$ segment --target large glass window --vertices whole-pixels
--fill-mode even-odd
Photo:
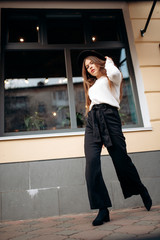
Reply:
[[[66,128],[70,128],[70,123],[69,108],[67,86],[67,82],[64,59],[64,52],[62,51],[33,51],[7,52],[5,58],[5,91],[5,132],[12,132],[44,130],[52,130]]]
[[[2,37],[3,69],[2,69],[4,84],[1,84],[3,94],[4,110],[0,116],[1,126],[1,135],[10,134],[23,134],[31,132],[37,132],[72,131],[84,128],[86,123],[85,110],[85,96],[83,86],[83,81],[80,68],[77,63],[77,57],[80,52],[85,49],[94,49],[107,56],[111,57],[123,75],[123,98],[121,102],[120,114],[123,126],[126,127],[141,126],[142,124],[133,68],[129,50],[123,15],[121,10],[62,10],[10,9],[3,9],[2,14],[2,27],[3,25]]]

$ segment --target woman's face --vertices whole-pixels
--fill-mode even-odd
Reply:
[[[85,66],[88,72],[88,73],[97,78],[100,76],[100,66],[99,66],[92,62],[93,61],[88,58],[86,58],[85,62]]]

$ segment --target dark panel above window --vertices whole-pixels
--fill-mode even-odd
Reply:
[[[54,17],[48,17],[47,20],[47,33],[48,43],[51,44],[65,44],[80,43],[84,43],[84,39],[83,24],[81,16],[77,16],[67,15],[63,16],[59,15],[54,15]]]
[[[121,11],[115,10],[102,11],[97,14],[97,11],[93,10],[44,10],[30,9],[30,11],[19,9],[14,9],[14,11],[11,9],[7,9],[3,11],[4,17],[4,21],[2,24],[4,27],[4,32],[6,33],[5,42],[7,44],[17,43],[21,44],[26,43],[36,43],[41,45],[54,44],[86,44],[110,41],[123,41],[123,33],[124,29],[122,29],[122,15]]]

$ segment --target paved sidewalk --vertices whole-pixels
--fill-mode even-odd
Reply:
[[[136,239],[155,240],[160,240],[160,205],[158,206],[153,206],[150,212],[148,212],[143,208],[128,209],[118,210],[114,210],[110,211],[111,221],[100,226],[93,227],[91,223],[95,217],[97,213],[90,213],[52,217],[28,220],[12,221],[8,221],[0,223],[0,240],[66,240],[132,240]]]

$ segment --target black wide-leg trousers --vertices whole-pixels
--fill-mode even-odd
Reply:
[[[101,104],[97,105],[94,105],[92,109],[88,114],[88,115],[85,133],[85,145],[86,167],[85,175],[87,184],[88,194],[91,209],[99,209],[105,207],[110,207],[112,206],[108,191],[104,182],[101,169],[101,162],[100,157],[103,144],[107,147],[109,154],[111,157],[123,192],[124,198],[126,198],[139,194],[143,191],[144,187],[141,181],[138,173],[131,159],[128,155],[126,150],[126,146],[125,139],[123,135],[121,126],[121,122],[117,108],[111,106],[107,104]],[[108,137],[111,142],[107,146],[106,140]],[[95,136],[97,133],[97,127],[98,129],[98,134],[100,138],[96,138]],[[101,128],[102,125],[105,129]],[[106,134],[108,135],[106,139]]]

